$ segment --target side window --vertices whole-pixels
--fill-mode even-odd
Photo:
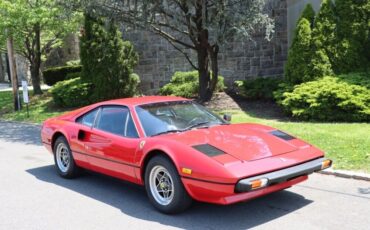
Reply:
[[[107,106],[102,109],[100,114],[99,119],[96,126],[97,129],[121,136],[134,137],[138,137],[137,133],[129,112],[128,108],[120,106]]]
[[[100,109],[94,109],[94,110],[87,113],[79,117],[76,121],[78,123],[91,127],[94,125],[94,121],[97,114],[99,110]]]
[[[130,114],[129,115],[127,121],[126,130],[126,134],[125,136],[134,138],[138,138],[139,137],[135,126],[132,118]]]

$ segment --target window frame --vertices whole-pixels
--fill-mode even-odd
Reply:
[[[75,119],[75,123],[77,123],[83,126],[87,127],[91,129],[95,127],[97,117],[99,116],[101,109],[100,105],[99,107],[96,107],[80,115]],[[95,116],[91,126],[90,126],[78,121],[78,120],[82,118],[83,121],[83,117],[84,117],[94,111],[98,111],[97,112]]]
[[[79,116],[75,119],[75,122],[79,124],[90,128],[91,129],[95,129],[102,132],[107,133],[111,135],[117,136],[125,138],[136,139],[140,138],[140,134],[138,131],[137,124],[136,124],[132,114],[132,112],[129,107],[124,105],[111,104],[107,104],[105,105],[101,105],[90,110]],[[133,124],[134,124],[134,128],[136,133],[136,137],[131,137],[123,135],[121,135],[109,132],[108,131],[97,128],[97,124],[101,116],[104,107],[117,107],[125,109],[129,110],[128,111],[128,115],[124,124],[126,133],[127,135],[127,126],[129,119],[130,116]],[[77,122],[77,120],[91,112],[95,110],[98,110],[93,122],[93,124],[92,126],[88,126],[84,124]]]
[[[127,106],[121,105],[117,105],[111,104],[113,105],[103,105],[99,107],[99,112],[96,117],[94,123],[93,129],[94,129],[113,135],[126,138],[135,139],[140,138],[139,133],[137,129],[136,125],[133,118],[129,107]],[[124,128],[126,135],[127,133],[127,127],[128,121],[129,115],[134,125],[134,128],[136,132],[136,137],[132,137],[124,135],[121,135],[104,130],[98,128],[97,125],[102,113],[103,113],[103,109],[107,107],[114,107],[126,109],[128,110],[128,115],[124,124]]]

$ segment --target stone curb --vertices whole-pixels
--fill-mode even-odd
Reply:
[[[322,171],[319,171],[318,173],[326,175],[333,175],[339,177],[353,179],[359,180],[370,181],[370,174],[359,172],[350,171],[344,170],[334,170],[330,168]]]

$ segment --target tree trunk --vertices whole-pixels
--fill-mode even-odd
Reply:
[[[203,35],[201,34],[199,39],[200,41],[200,46],[197,47],[198,66],[199,82],[199,98],[200,102],[205,102],[211,100],[218,81],[218,52],[219,50],[218,45],[211,46],[208,42],[208,33],[206,30]]]
[[[5,74],[3,62],[2,55],[0,52],[0,82],[4,82],[5,80]]]
[[[33,89],[33,94],[36,95],[40,95],[43,93],[41,89],[40,83],[40,76],[41,56],[41,39],[40,35],[41,31],[39,22],[34,26],[35,38],[35,54],[33,59],[31,59],[30,67],[31,77]]]
[[[198,65],[199,85],[199,98],[200,102],[205,102],[210,100],[212,96],[209,86],[210,86],[210,72],[208,66],[209,61],[207,49],[203,48],[198,50],[196,51],[198,51],[197,56],[198,54]]]
[[[14,106],[14,110],[16,111],[20,110],[20,104],[18,92],[18,84],[17,73],[16,64],[14,56],[14,54],[13,39],[11,35],[7,37],[7,48],[9,61],[11,81],[12,83],[13,94]]]

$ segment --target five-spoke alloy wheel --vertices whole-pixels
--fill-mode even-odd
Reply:
[[[65,137],[61,136],[56,139],[53,149],[55,165],[59,175],[65,178],[72,178],[78,175],[80,168],[75,164],[71,150],[67,141]]]
[[[172,163],[166,156],[159,155],[152,158],[147,165],[145,172],[145,185],[148,196],[150,201],[159,211],[170,214],[171,213],[177,213],[183,211],[191,205],[192,200],[185,189],[183,185],[176,169]]]

